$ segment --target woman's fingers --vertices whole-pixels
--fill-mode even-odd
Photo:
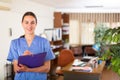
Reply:
[[[24,65],[20,64],[20,69],[18,70],[23,71],[27,71],[28,67]]]
[[[32,55],[32,54],[29,50],[25,50],[27,51],[24,51],[23,55]]]

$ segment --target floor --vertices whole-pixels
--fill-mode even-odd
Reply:
[[[111,70],[109,70],[105,68],[102,75],[102,80],[120,80],[120,75],[119,77],[116,73]],[[63,80],[65,79],[61,76],[57,79],[55,80]]]
[[[102,75],[102,80],[120,80],[120,76],[119,76],[114,72],[111,70],[109,70],[105,68]]]

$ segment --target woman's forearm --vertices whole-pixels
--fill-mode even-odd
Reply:
[[[50,68],[50,61],[46,61],[43,66],[38,67],[34,68],[29,68],[25,71],[28,72],[45,72],[45,73],[49,72]]]
[[[18,66],[18,62],[19,61],[15,60],[12,62],[14,71],[16,74],[18,72],[20,67]]]

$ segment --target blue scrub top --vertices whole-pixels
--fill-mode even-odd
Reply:
[[[30,46],[28,46],[25,38],[21,38],[15,39],[11,41],[11,44],[9,52],[7,59],[7,60],[12,62],[14,60],[18,60],[18,57],[21,55],[23,55],[24,51],[28,50],[34,54],[45,52],[47,52],[47,54],[45,58],[46,62],[47,60],[51,60],[55,58],[55,55],[54,55],[50,46],[50,44],[48,40],[39,36],[36,35],[33,40]],[[35,72],[19,72],[21,73],[16,73],[15,76],[15,80],[47,80],[47,73]]]

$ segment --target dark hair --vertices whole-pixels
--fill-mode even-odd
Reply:
[[[37,19],[36,15],[32,12],[27,12],[23,15],[22,19],[22,23],[23,21],[25,16],[33,16],[35,19],[37,24]]]
[[[25,38],[25,35],[21,35],[20,38]]]

